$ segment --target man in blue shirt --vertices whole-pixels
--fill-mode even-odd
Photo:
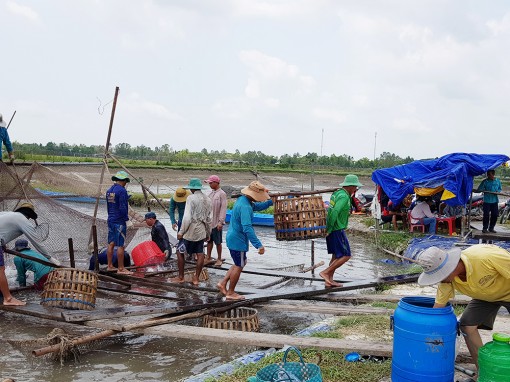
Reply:
[[[3,118],[2,114],[0,114],[0,161],[2,161],[2,144],[5,145],[9,158],[11,162],[14,161],[13,147],[12,146],[6,126],[5,120]]]
[[[499,199],[496,193],[501,192],[502,188],[500,180],[495,177],[495,170],[487,170],[487,178],[483,180],[476,191],[484,193],[483,198],[483,226],[482,233],[492,232],[496,232],[494,228],[496,224],[498,216],[498,205]]]
[[[128,211],[128,201],[129,197],[125,188],[127,183],[130,182],[129,175],[124,171],[118,171],[111,179],[115,182],[106,193],[106,197],[108,217],[107,221],[108,225],[108,240],[107,259],[108,265],[107,270],[112,271],[116,269],[113,264],[113,256],[114,246],[118,247],[117,253],[119,258],[124,258],[124,248],[127,228],[126,224],[129,220]],[[125,269],[123,262],[118,262],[117,274],[133,274],[129,270]]]
[[[245,297],[234,292],[239,279],[242,271],[247,261],[247,254],[250,242],[257,249],[259,254],[263,255],[266,250],[256,235],[252,223],[254,211],[260,211],[265,209],[274,204],[262,183],[255,181],[241,190],[242,195],[235,203],[233,208],[229,227],[226,237],[226,243],[235,265],[231,266],[223,280],[216,285],[221,293],[226,296],[226,300],[241,300]]]

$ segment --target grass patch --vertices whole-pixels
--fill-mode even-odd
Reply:
[[[345,354],[331,351],[324,351],[307,349],[302,352],[305,363],[314,363],[319,365],[324,382],[377,382],[391,374],[391,360],[387,360],[381,363],[369,362],[348,362],[344,360]],[[212,378],[205,380],[209,382],[245,382],[249,376],[256,376],[256,372],[265,366],[282,361],[283,353],[278,353],[269,356],[257,363],[244,366],[237,370],[233,374],[221,376],[217,379]],[[289,352],[288,362],[298,362],[298,357]]]
[[[399,253],[403,251],[408,246],[409,240],[414,236],[410,234],[402,232],[395,233],[391,232],[383,232],[377,235],[377,242],[378,246],[395,253]]]
[[[380,301],[382,302],[374,302],[370,304],[370,306],[375,307],[390,309],[396,309],[397,305],[397,303],[391,302],[386,302]]]

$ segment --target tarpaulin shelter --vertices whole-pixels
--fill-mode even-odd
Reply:
[[[452,153],[436,159],[428,160],[418,160],[411,163],[374,171],[372,175],[372,180],[383,189],[393,203],[399,204],[408,194],[414,193],[424,196],[432,195],[443,190],[442,200],[447,204],[452,206],[465,205],[469,200],[473,187],[473,178],[499,166],[510,160],[509,156],[498,154]]]

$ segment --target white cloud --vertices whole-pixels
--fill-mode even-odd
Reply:
[[[429,132],[432,130],[426,126],[423,122],[415,118],[401,118],[393,120],[393,128],[396,130],[406,132]]]
[[[330,120],[336,124],[341,124],[345,122],[346,121],[346,117],[344,113],[340,111],[332,109],[317,108],[313,108],[313,115],[320,119]]]
[[[19,16],[23,17],[28,20],[32,22],[40,22],[40,18],[37,12],[36,12],[30,7],[25,5],[21,5],[13,1],[8,1],[6,4],[7,10],[13,14]]]

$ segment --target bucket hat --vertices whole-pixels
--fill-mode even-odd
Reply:
[[[203,189],[202,183],[200,179],[196,178],[191,178],[188,185],[183,188],[188,189],[195,190],[199,190]]]
[[[432,246],[419,254],[417,258],[418,263],[421,265],[424,271],[418,278],[418,284],[423,286],[428,285],[432,285],[440,282],[449,276],[455,269],[460,259],[461,249],[459,248],[452,248],[448,250],[444,250],[438,247]]]
[[[208,177],[209,178],[205,180],[206,183],[210,183],[215,182],[219,184],[220,182],[220,177],[216,175],[212,175]]]
[[[6,123],[3,119],[3,117],[1,113],[0,116],[0,127],[6,127]]]
[[[149,219],[152,218],[156,219],[156,214],[153,212],[147,212],[145,215],[145,219]]]
[[[26,249],[30,249],[28,242],[26,239],[17,239],[15,243],[15,249],[16,251],[20,251]]]
[[[111,179],[114,181],[123,181],[130,182],[130,179],[128,174],[124,171],[119,171],[114,175],[113,175]]]
[[[266,190],[265,186],[261,183],[257,181],[253,181],[246,187],[241,190],[241,193],[248,196],[252,197],[255,201],[260,202],[268,200],[270,197]]]
[[[20,204],[20,205],[16,207],[15,212],[21,212],[25,213],[28,217],[34,219],[32,220],[37,220],[38,215],[35,211],[34,205],[29,202],[25,202]]]
[[[352,186],[361,187],[364,185],[359,182],[358,176],[351,174],[349,174],[345,176],[344,182],[340,183],[339,186],[343,187]]]
[[[187,198],[191,193],[190,191],[185,189],[181,187],[178,187],[173,195],[173,200],[176,202],[185,202]]]

